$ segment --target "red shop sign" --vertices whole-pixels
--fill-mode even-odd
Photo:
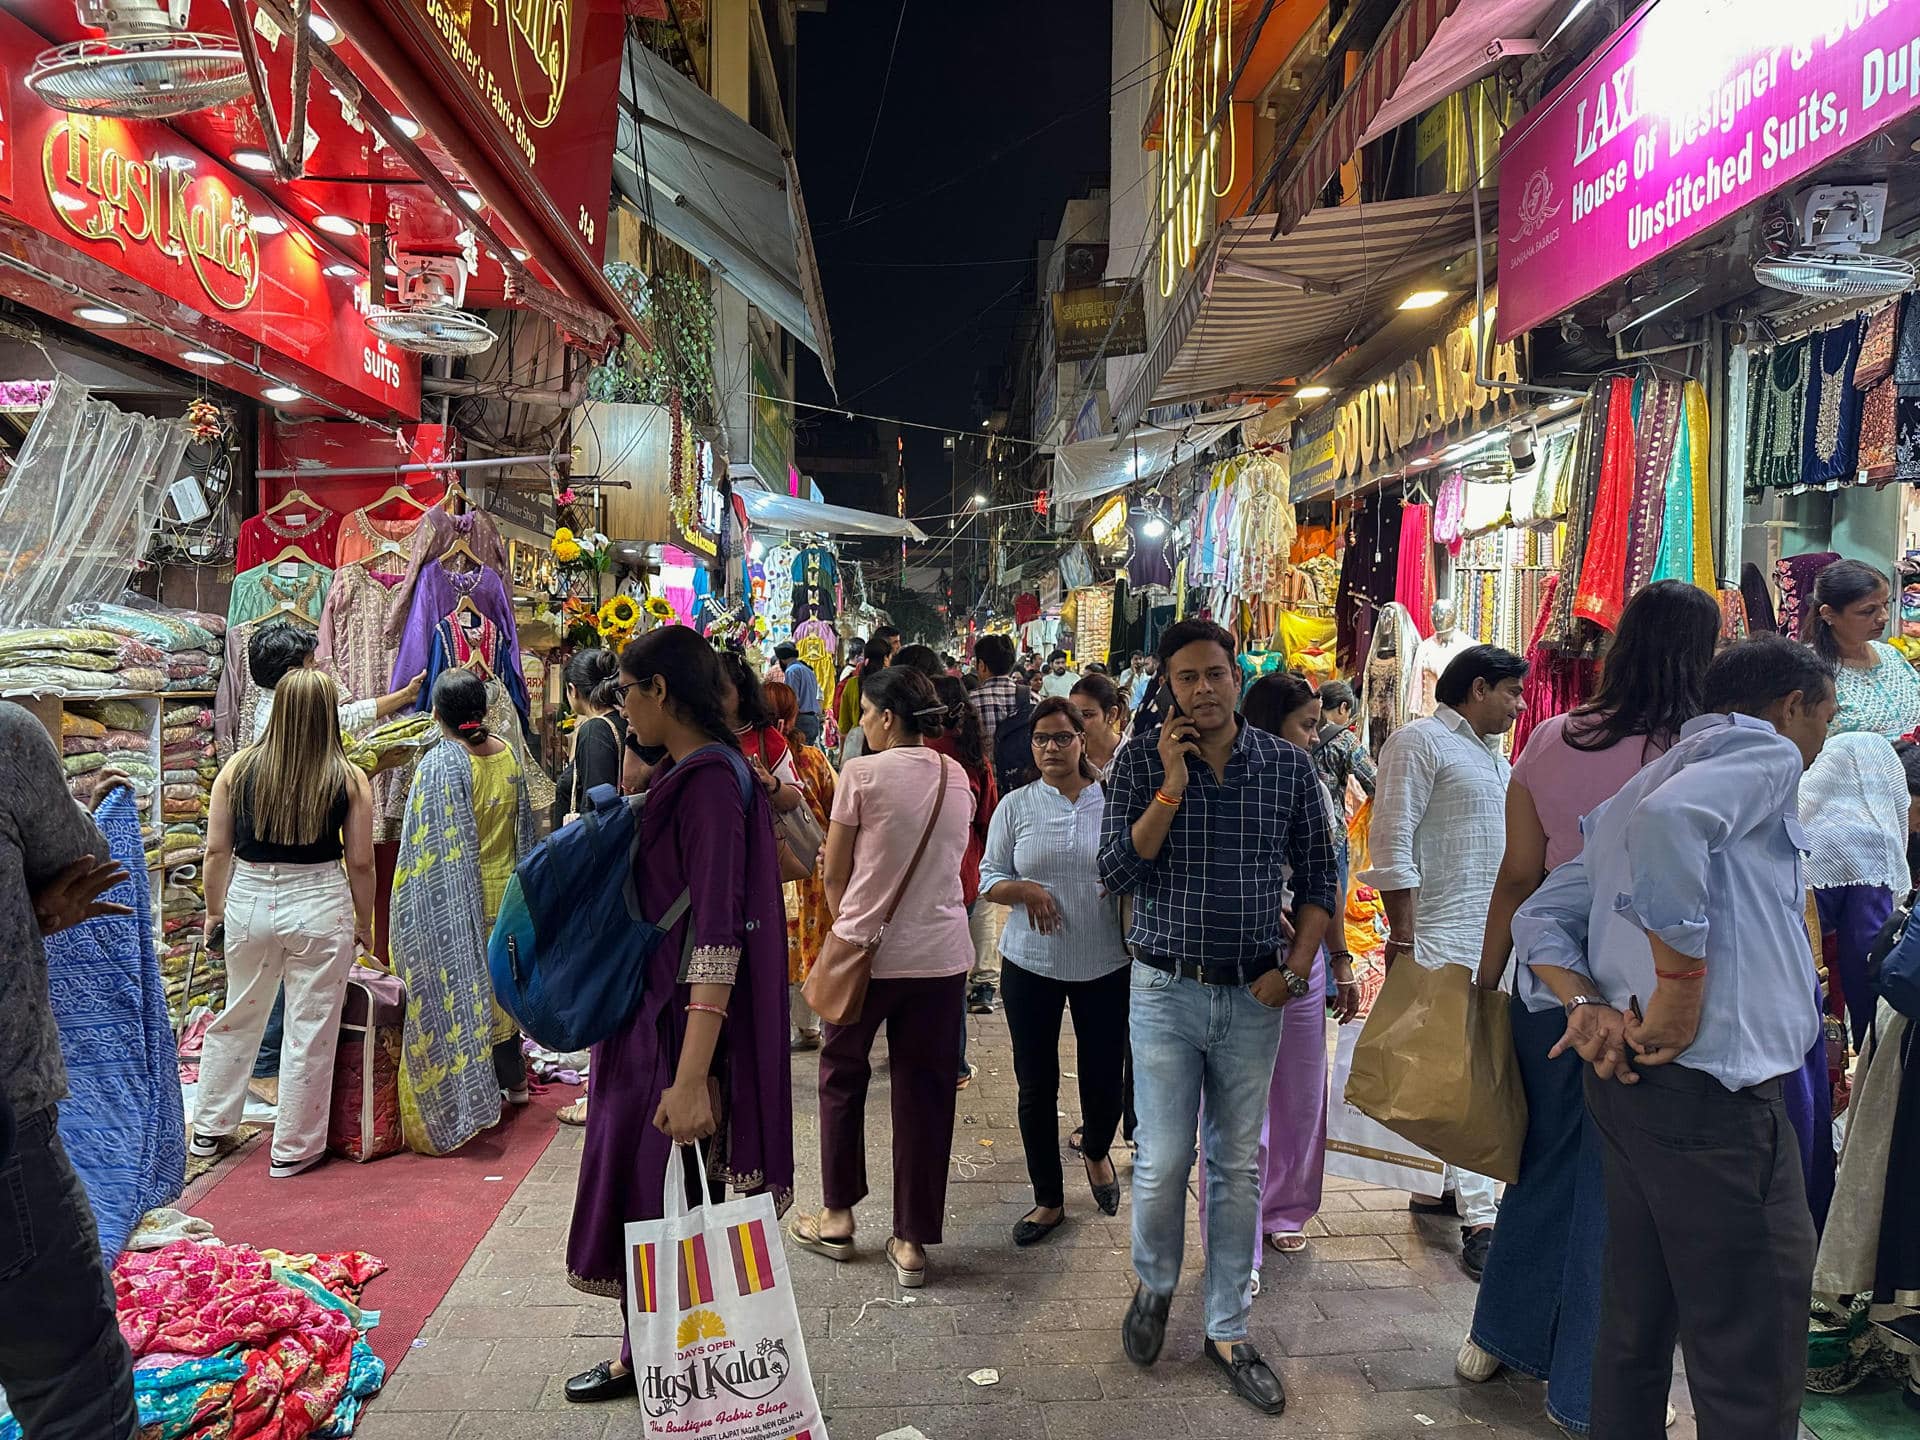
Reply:
[[[44,106],[22,80],[44,40],[0,11],[0,100],[8,120],[0,156],[0,214],[58,242],[33,248],[36,266],[51,270],[63,249],[123,275],[156,293],[148,298],[115,286],[115,302],[132,313],[200,334],[209,323],[270,350],[281,362],[262,365],[320,394],[338,388],[377,413],[418,416],[420,388],[417,359],[382,342],[368,329],[356,303],[357,281],[323,273],[334,258],[299,221],[164,124],[69,115]],[[259,234],[250,222],[258,214],[280,220],[281,233]],[[182,324],[176,305],[205,320]],[[229,339],[229,352],[251,348]]]

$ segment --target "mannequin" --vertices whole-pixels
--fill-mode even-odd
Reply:
[[[1415,653],[1413,664],[1414,691],[1412,713],[1416,718],[1433,715],[1437,703],[1435,691],[1438,680],[1452,660],[1475,643],[1474,638],[1457,629],[1457,605],[1450,597],[1435,600],[1431,611],[1434,627],[1434,634],[1420,643]]]

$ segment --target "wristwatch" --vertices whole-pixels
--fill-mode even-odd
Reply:
[[[1290,998],[1297,999],[1303,997],[1309,993],[1311,986],[1311,976],[1304,976],[1283,965],[1282,972]]]
[[[1582,994],[1574,997],[1565,1003],[1565,1009],[1570,1016],[1579,1007],[1592,1005],[1607,1006],[1608,1004],[1604,997]]]

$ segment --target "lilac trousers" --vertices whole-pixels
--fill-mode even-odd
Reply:
[[[1316,1214],[1321,1203],[1330,1079],[1326,1037],[1326,959],[1324,950],[1315,958],[1311,991],[1286,1007],[1259,1150],[1261,1218],[1254,1254],[1261,1254],[1261,1237],[1277,1233],[1299,1233]],[[1196,1175],[1202,1242],[1204,1248],[1207,1222],[1204,1145],[1202,1140]]]

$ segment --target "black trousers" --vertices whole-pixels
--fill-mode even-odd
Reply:
[[[1807,1311],[1816,1247],[1797,1144],[1777,1079],[1734,1093],[1705,1072],[1672,1065],[1640,1069],[1640,1083],[1630,1087],[1586,1075],[1586,1102],[1602,1138],[1608,1224],[1601,1319],[1593,1360],[1592,1440],[1662,1440],[1676,1335],[1684,1355],[1700,1440],[1795,1440],[1805,1381]]]
[[[1082,1153],[1090,1160],[1105,1159],[1121,1119],[1123,1100],[1123,1071],[1128,1051],[1129,967],[1124,967],[1092,981],[1064,982],[1037,975],[1002,956],[1001,992],[1011,1038],[1018,1093],[1018,1117],[1029,1175],[1038,1207],[1057,1208],[1065,1202],[1058,1121],[1059,1043],[1062,1015],[1070,1009],[1076,1041],[1078,1079],[1083,1125]]]
[[[14,1151],[0,1167],[0,1384],[27,1440],[132,1440],[138,1431],[130,1353],[117,1325],[115,1302],[89,1201],[60,1141],[53,1106],[19,1118]]]

